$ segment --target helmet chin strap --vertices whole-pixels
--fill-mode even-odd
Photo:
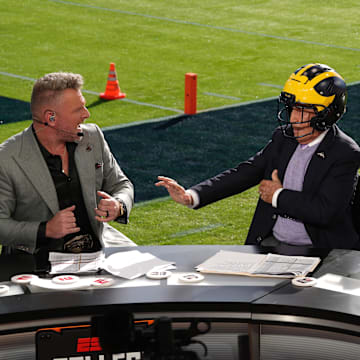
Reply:
[[[314,134],[315,129],[312,127],[312,131],[300,136],[294,136],[293,134],[293,138],[297,140],[298,139],[300,139],[310,135]]]
[[[294,139],[296,140],[301,139],[307,136],[314,134],[315,129],[312,126],[311,129],[313,129],[309,132],[303,135],[296,136],[294,135],[294,131],[290,123],[286,125],[281,125],[281,129],[284,136],[289,138]],[[292,135],[288,130],[289,130],[292,129],[293,131]]]

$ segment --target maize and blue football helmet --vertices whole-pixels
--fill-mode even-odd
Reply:
[[[315,114],[310,120],[297,122],[301,123],[309,122],[313,130],[323,131],[329,128],[334,124],[342,117],[346,110],[347,96],[347,91],[344,79],[333,69],[326,65],[313,63],[301,67],[292,74],[286,82],[278,100],[278,119],[284,135],[288,137],[293,137],[290,119],[291,113],[294,107],[298,108],[304,111],[304,109],[312,109]]]

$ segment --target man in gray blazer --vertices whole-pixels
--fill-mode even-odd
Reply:
[[[90,115],[85,105],[85,100],[81,92],[83,80],[81,75],[69,73],[50,73],[39,79],[34,85],[31,99],[32,125],[20,133],[10,138],[0,145],[0,242],[6,250],[12,252],[20,250],[32,253],[42,249],[70,252],[87,252],[96,251],[106,246],[136,246],[132,241],[106,223],[113,220],[126,224],[133,204],[134,194],[133,185],[120,168],[110,150],[100,129],[94,124],[82,124]]]

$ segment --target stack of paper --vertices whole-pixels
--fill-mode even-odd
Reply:
[[[165,261],[158,258],[149,253],[142,253],[137,250],[115,253],[106,258],[102,251],[91,253],[82,253],[78,254],[68,253],[49,252],[49,260],[51,264],[51,274],[78,273],[95,272],[103,269],[113,275],[128,279],[134,279],[143,275],[152,270],[164,270],[174,268],[173,262]]]
[[[306,274],[313,271],[320,262],[320,258],[316,257],[289,256],[270,254],[265,255],[261,254],[252,254],[220,250],[220,251],[201,264],[196,267],[197,270],[204,273],[215,273],[253,276],[270,277],[291,278],[299,276],[306,276]]]
[[[107,271],[113,275],[121,277],[127,279],[134,279],[141,276],[145,274],[149,271],[154,269],[159,270],[165,270],[173,267],[174,262],[165,261],[160,259],[149,253],[142,253],[137,250],[132,250],[134,251],[120,252],[111,255],[104,261],[103,268]]]
[[[50,273],[55,274],[63,273],[94,272],[99,271],[102,267],[105,256],[102,251],[90,253],[81,253],[77,254],[69,253],[49,252],[49,260],[51,264],[51,268]]]

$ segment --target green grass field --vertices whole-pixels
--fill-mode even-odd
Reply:
[[[357,1],[306,1],[245,0],[241,1],[157,0],[75,0],[71,1],[49,0],[0,1],[0,97],[29,101],[34,79],[52,71],[68,71],[81,73],[85,80],[84,93],[92,115],[89,120],[103,127],[149,120],[182,113],[184,98],[184,73],[192,72],[198,73],[198,110],[200,111],[277,96],[288,75],[301,65],[311,62],[320,62],[333,66],[350,84],[359,80],[360,30],[360,7]],[[149,202],[137,203],[131,215],[131,224],[119,228],[140,245],[161,244],[185,244],[243,243],[257,198],[256,188],[195,212],[182,207],[165,198]],[[110,62],[115,63],[121,89],[128,97],[124,100],[99,103],[97,94],[104,91]],[[29,125],[29,120],[13,122],[17,120],[14,108],[14,119],[3,123],[0,128],[0,142]],[[275,114],[269,114],[269,119],[274,119],[275,128]],[[3,112],[0,107],[0,121]]]

